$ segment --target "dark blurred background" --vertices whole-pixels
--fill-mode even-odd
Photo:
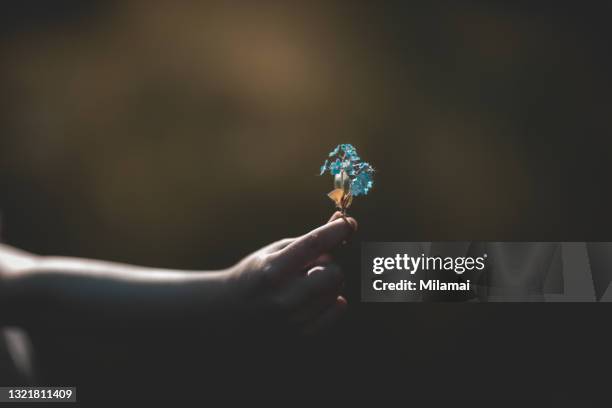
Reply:
[[[555,305],[359,304],[359,241],[499,240],[610,241],[609,135],[612,128],[610,2],[581,2],[568,6],[555,2],[480,1],[360,2],[268,2],[72,1],[4,1],[0,7],[0,198],[5,242],[37,253],[92,257],[148,265],[198,269],[222,268],[269,241],[302,233],[327,219],[333,210],[326,196],[332,180],[315,176],[328,151],[338,143],[351,143],[378,169],[372,195],[355,200],[351,212],[361,224],[356,243],[344,253],[352,312],[344,324],[327,337],[300,345],[300,354],[268,352],[267,358],[302,379],[320,379],[349,398],[367,390],[409,399],[451,398],[459,391],[470,401],[552,401],[574,405],[595,401],[602,379],[585,377],[609,355],[608,305]],[[62,343],[48,334],[34,338],[47,383],[86,377],[89,369],[105,379],[120,366],[96,366],[110,356],[101,354],[79,367],[60,367]],[[207,370],[196,357],[184,376],[200,378]],[[381,350],[393,353],[389,362],[374,356]],[[349,370],[335,388],[336,371]]]

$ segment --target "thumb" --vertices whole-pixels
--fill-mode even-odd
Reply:
[[[357,221],[350,217],[341,217],[321,226],[298,238],[293,242],[281,250],[270,256],[270,262],[274,269],[285,272],[288,271],[300,271],[310,262],[316,259],[321,255],[329,252],[351,237],[357,227]]]

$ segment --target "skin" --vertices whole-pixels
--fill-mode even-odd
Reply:
[[[150,268],[84,259],[38,256],[6,246],[0,246],[0,323],[28,328],[38,328],[50,323],[78,327],[99,325],[125,327],[181,323],[204,325],[210,323],[231,326],[266,323],[276,327],[290,327],[305,333],[315,333],[333,324],[345,311],[348,302],[340,294],[343,283],[343,273],[332,260],[330,253],[351,237],[357,227],[357,222],[336,212],[327,223],[297,238],[284,239],[269,245],[249,255],[233,266],[219,271],[186,271]]]

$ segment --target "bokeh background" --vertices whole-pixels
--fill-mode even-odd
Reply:
[[[609,135],[612,129],[610,23],[609,2],[578,3],[495,1],[339,2],[271,2],[69,1],[4,1],[0,18],[0,203],[5,241],[36,253],[81,256],[176,268],[207,269],[226,267],[269,241],[300,234],[326,220],[333,210],[326,196],[332,181],[316,174],[328,151],[338,143],[352,143],[378,170],[372,195],[355,200],[351,213],[360,221],[359,241],[501,240],[610,241]],[[561,393],[563,401],[588,401],[592,394],[558,386],[577,372],[588,372],[611,338],[602,332],[610,310],[601,306],[546,306],[358,305],[358,242],[347,253],[347,290],[355,306],[345,326],[327,341],[335,345],[315,361],[330,372],[329,353],[345,366],[358,365],[359,356],[385,345],[398,352],[396,365],[365,358],[363,376],[399,369],[403,374],[437,379],[459,377],[501,369],[509,378],[519,372],[550,387],[523,388],[544,398]],[[484,375],[485,387],[466,381],[474,396],[488,396],[500,383]],[[56,351],[62,345],[44,336],[39,342],[44,361],[45,347]],[[578,355],[567,350],[571,333],[578,338]],[[48,378],[62,378],[52,369]]]

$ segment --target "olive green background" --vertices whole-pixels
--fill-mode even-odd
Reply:
[[[465,402],[554,401],[557,406],[587,406],[602,396],[603,378],[588,375],[609,364],[609,308],[604,305],[373,305],[359,304],[359,242],[366,241],[499,240],[610,241],[609,135],[612,128],[611,95],[610,8],[607,2],[580,3],[495,1],[343,2],[270,2],[62,1],[3,2],[0,29],[0,200],[5,241],[36,253],[94,257],[149,265],[198,269],[224,268],[269,241],[301,234],[325,221],[334,209],[326,196],[332,179],[316,175],[327,152],[338,143],[352,143],[378,169],[372,193],[355,200],[350,212],[361,224],[354,243],[339,254],[347,269],[347,295],[353,306],[347,320],[326,338],[279,345],[271,335],[265,352],[241,337],[212,364],[204,342],[176,333],[168,341],[193,341],[191,352],[164,369],[145,358],[128,365],[136,347],[125,346],[120,333],[117,354],[103,352],[105,346],[83,351],[80,363],[67,364],[64,355],[77,353],[78,338],[63,339],[55,333],[34,334],[44,379],[57,385],[74,379],[81,399],[101,398],[96,385],[123,378],[148,384],[148,377],[229,386],[228,399],[240,388],[268,399],[290,389],[298,396],[335,391],[344,399],[359,399],[367,389],[380,400]],[[233,358],[236,349],[258,357],[248,366]],[[182,349],[150,345],[161,356]]]

